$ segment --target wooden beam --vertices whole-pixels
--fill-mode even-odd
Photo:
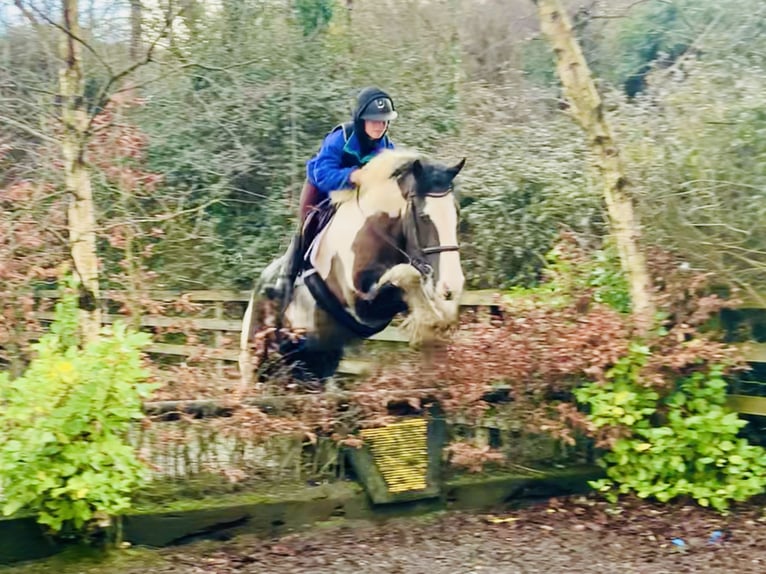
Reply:
[[[235,320],[204,318],[174,317],[170,317],[150,315],[145,315],[140,318],[140,325],[143,327],[158,327],[169,328],[183,326],[190,326],[195,329],[217,331],[240,332],[242,323],[241,320]],[[128,322],[129,318],[122,315],[110,314],[112,315],[102,315],[102,323],[107,324],[111,324],[119,320]],[[54,320],[54,313],[50,312],[37,313],[37,317],[43,320],[50,321]]]
[[[732,394],[727,396],[727,405],[733,410],[742,414],[766,416],[766,397],[765,397]]]
[[[176,301],[185,297],[187,301],[198,302],[241,302],[248,303],[251,291],[213,290],[177,291],[165,290],[153,290],[146,293],[146,296],[150,299],[160,301]],[[100,300],[112,300],[122,296],[123,292],[118,290],[110,290],[100,293]],[[42,290],[34,293],[36,296],[49,299],[58,299],[60,295],[59,291],[51,290]]]
[[[766,363],[766,343],[760,343],[749,342],[738,344],[743,353],[745,358],[748,362],[759,363]]]
[[[460,306],[498,306],[502,303],[503,297],[502,292],[491,289],[485,290],[474,290],[464,291],[461,296],[460,301]]]
[[[192,357],[205,358],[237,362],[239,357],[239,350],[231,349],[219,349],[211,347],[196,345],[185,345],[161,343],[153,343],[146,346],[144,350],[149,353]]]

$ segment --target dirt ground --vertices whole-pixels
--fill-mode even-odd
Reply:
[[[615,506],[587,497],[564,498],[516,510],[482,514],[444,513],[417,518],[399,518],[380,523],[335,522],[270,540],[244,535],[225,541],[206,541],[160,550],[130,550],[100,561],[82,559],[75,563],[60,558],[5,570],[20,574],[165,574],[232,573],[401,574],[621,573],[674,574],[695,572],[736,574],[766,573],[766,500],[742,506],[727,517],[690,505],[663,506],[632,501]]]

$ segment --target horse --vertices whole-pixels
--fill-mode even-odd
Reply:
[[[357,188],[330,193],[334,214],[306,249],[302,269],[287,300],[282,305],[282,322],[290,331],[304,333],[299,339],[291,338],[280,349],[284,358],[316,380],[324,381],[335,374],[346,346],[351,342],[369,337],[385,328],[399,312],[406,315],[402,327],[408,335],[411,346],[418,346],[441,339],[458,322],[459,300],[465,284],[457,239],[459,211],[452,183],[465,164],[465,158],[452,166],[433,161],[412,150],[384,150],[361,168]],[[282,261],[278,259],[265,268],[251,293],[242,324],[239,365],[243,388],[249,388],[254,370],[252,347],[255,333],[264,326],[264,285],[270,284]]]

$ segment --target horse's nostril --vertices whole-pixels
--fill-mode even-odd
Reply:
[[[444,299],[447,301],[451,301],[453,298],[453,292],[449,289],[445,289],[444,294]]]

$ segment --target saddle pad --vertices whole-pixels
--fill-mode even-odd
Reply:
[[[335,206],[331,204],[329,198],[315,207],[309,215],[304,223],[302,231],[303,235],[303,241],[307,242],[308,246],[304,251],[304,261],[303,266],[304,270],[310,268],[314,267],[317,249],[325,232],[334,218],[336,211]]]
[[[305,252],[304,259],[304,270],[310,269],[314,269],[319,245],[321,242],[322,238],[329,226],[330,225],[325,225],[314,237]]]

